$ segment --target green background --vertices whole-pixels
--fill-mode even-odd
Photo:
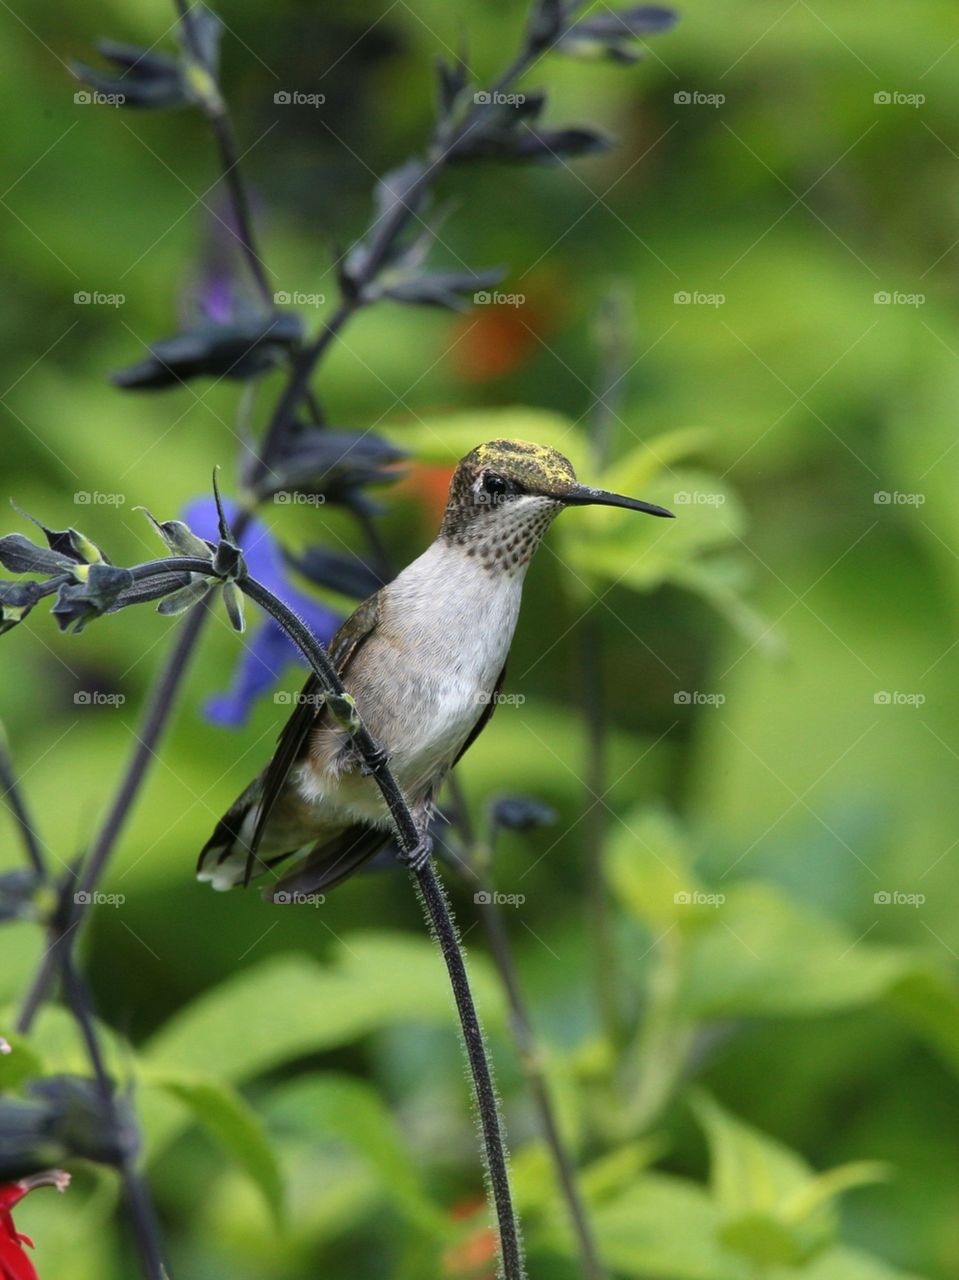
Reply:
[[[610,445],[640,495],[675,507],[675,527],[606,512],[566,514],[531,569],[506,690],[526,700],[502,709],[462,770],[475,811],[502,789],[530,791],[559,810],[556,828],[501,842],[497,887],[526,901],[504,910],[571,1144],[584,1168],[603,1250],[615,1275],[683,1278],[955,1276],[959,1267],[956,843],[957,491],[959,90],[953,5],[692,1],[638,69],[549,58],[523,83],[551,88],[551,121],[601,124],[620,140],[610,155],[549,168],[476,166],[443,178],[440,262],[509,265],[502,287],[526,302],[453,316],[384,304],[361,315],[336,345],[315,384],[337,426],[379,429],[412,449],[417,465],[382,495],[391,554],[404,564],[433,537],[445,465],[472,444],[500,434],[562,442],[588,482],[617,479],[590,469],[588,431],[598,373],[597,312],[613,290],[625,309],[629,372],[618,388]],[[177,1276],[486,1276],[480,1235],[478,1270],[443,1235],[482,1231],[475,1139],[446,998],[410,886],[397,874],[354,879],[322,907],[276,915],[252,893],[215,896],[193,881],[194,857],[216,818],[266,757],[282,713],[268,697],[242,732],[215,729],[200,718],[203,698],[225,686],[239,643],[219,619],[209,632],[103,889],[125,901],[97,909],[82,952],[103,1018],[120,1034],[119,1069],[144,1076],[138,1095],[150,1127],[149,1167]],[[218,202],[214,149],[197,113],[144,114],[76,103],[67,64],[101,35],[168,48],[172,13],[158,0],[0,9],[0,78],[7,159],[0,217],[6,264],[0,335],[3,494],[56,528],[76,523],[123,564],[158,553],[138,503],[166,519],[204,489],[215,462],[233,488],[240,415],[259,426],[281,383],[271,374],[247,404],[230,381],[140,396],[111,389],[106,376],[176,329]],[[365,226],[374,177],[417,151],[431,126],[433,57],[463,48],[480,84],[494,77],[521,36],[521,4],[227,4],[223,69],[274,288],[327,295],[327,306],[300,309],[311,329],[334,301],[331,251]],[[0,714],[50,856],[67,862],[85,847],[108,803],[175,624],[140,609],[63,638],[40,610],[4,640]],[[536,1277],[578,1274],[469,889],[452,885],[499,1074]],[[37,1193],[17,1219],[38,1241],[37,1268],[57,1280],[131,1273],[112,1221],[114,1182],[80,1167],[67,1198]],[[275,1226],[257,1188],[150,1075],[165,1068],[232,1080],[265,1126],[286,1181],[286,1225]],[[602,825],[610,849],[618,955],[639,1035],[618,1051],[603,1036],[595,995],[596,944],[587,919],[588,844]],[[862,1159],[888,1162],[888,1178],[805,1216],[787,1194],[809,1181],[775,1142],[821,1171]],[[602,671],[610,731],[602,802],[591,798],[581,704],[584,656]],[[271,507],[261,514],[288,544],[358,545],[344,512]],[[33,923],[0,934],[1,1000],[16,1003],[44,944]],[[72,1061],[68,1037],[49,1020],[39,1037],[52,1068]],[[275,92],[324,93],[322,107],[274,105]],[[75,305],[77,291],[124,294],[122,306]],[[76,691],[122,694],[120,707],[76,705]],[[5,816],[0,866],[21,858]],[[687,908],[674,895],[700,891],[726,901]]]

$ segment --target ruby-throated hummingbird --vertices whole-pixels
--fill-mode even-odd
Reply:
[[[499,699],[528,565],[550,523],[565,507],[599,504],[670,516],[662,507],[579,484],[569,460],[552,448],[520,441],[498,440],[478,446],[459,463],[452,479],[446,510],[436,541],[394,579],[362,603],[340,628],[330,645],[330,655],[368,730],[387,753],[390,767],[423,836],[411,862],[418,866],[430,855],[428,827],[435,796],[446,775],[486,726]],[[321,683],[312,675],[280,736],[273,760],[224,815],[200,855],[198,877],[224,890],[296,857],[265,895],[285,903],[336,886],[376,853],[390,838],[391,822],[379,789],[351,744],[349,732],[325,709]]]

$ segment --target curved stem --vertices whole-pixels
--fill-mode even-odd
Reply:
[[[486,1167],[497,1219],[504,1280],[523,1280],[523,1266],[519,1230],[511,1197],[505,1143],[487,1052],[454,922],[434,868],[430,862],[412,873],[419,888],[432,932],[440,946],[450,979],[469,1064],[483,1136]],[[243,593],[272,616],[302,652],[329,693],[342,696],[346,691],[325,649],[302,620],[259,581],[245,575],[237,583]],[[389,767],[388,761],[362,721],[353,732],[353,741],[380,790],[391,815],[401,849],[408,855],[416,850],[421,837],[409,807]],[[169,573],[194,573],[216,578],[211,560],[189,557],[171,557],[135,566],[131,571],[136,582]]]
[[[0,786],[2,790],[1,798],[5,799],[10,808],[21,834],[26,852],[37,878],[41,882],[45,881],[47,872],[45,860],[40,839],[32,825],[21,793],[17,776],[8,752],[4,734],[0,727]]]
[[[553,1160],[557,1179],[577,1242],[584,1280],[606,1280],[607,1274],[599,1258],[590,1223],[578,1188],[575,1165],[565,1145],[517,968],[503,914],[496,902],[491,883],[483,869],[490,856],[482,857],[461,787],[454,771],[447,783],[456,809],[453,821],[472,856],[460,861],[463,872],[485,897],[480,916],[493,960],[507,996],[510,1009],[511,1025],[521,1066],[540,1117],[544,1137]]]

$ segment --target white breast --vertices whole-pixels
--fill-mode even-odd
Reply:
[[[376,628],[343,678],[373,736],[388,749],[392,771],[411,804],[426,796],[438,776],[451,766],[490,699],[507,657],[519,612],[525,564],[511,572],[491,572],[459,548],[438,540],[385,590]],[[314,803],[339,810],[353,819],[385,818],[381,799],[373,781],[354,771],[346,774],[307,766],[300,776],[301,793]]]

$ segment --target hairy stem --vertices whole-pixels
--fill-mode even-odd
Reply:
[[[440,946],[450,979],[468,1059],[483,1136],[485,1160],[499,1231],[503,1280],[523,1280],[523,1266],[519,1230],[511,1198],[505,1142],[487,1052],[454,922],[439,880],[431,863],[412,872],[425,905],[431,930]],[[328,692],[341,697],[347,693],[325,649],[302,620],[260,582],[245,575],[237,581],[244,594],[270,614],[302,652]],[[353,741],[382,794],[394,824],[401,851],[410,856],[419,846],[420,834],[409,807],[389,767],[388,760],[361,720],[352,730]],[[211,561],[189,557],[172,557],[135,566],[132,570],[136,582],[170,573],[194,573],[216,577]]]
[[[454,821],[470,854],[462,864],[464,872],[485,898],[479,913],[496,969],[506,994],[510,1010],[510,1023],[520,1063],[540,1118],[543,1134],[555,1168],[557,1180],[577,1243],[584,1280],[606,1280],[607,1274],[599,1258],[588,1217],[579,1192],[575,1165],[565,1145],[546,1076],[544,1060],[536,1039],[502,912],[496,902],[486,868],[492,852],[480,850],[459,783],[454,774],[449,783],[456,810]]]

